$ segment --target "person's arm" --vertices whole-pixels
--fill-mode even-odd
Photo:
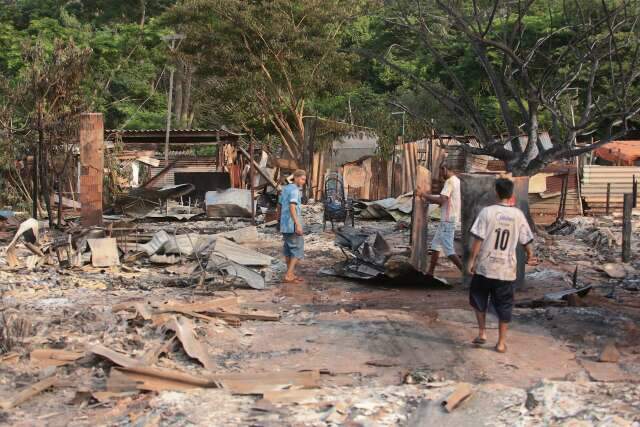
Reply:
[[[535,256],[533,243],[534,241],[534,236],[532,231],[528,224],[525,216],[521,212],[521,223],[519,233],[519,241],[524,247],[527,257],[527,264],[532,265],[537,265],[538,261]]]
[[[471,275],[475,274],[475,270],[477,257],[481,248],[482,240],[472,235],[473,242],[472,243],[470,255],[469,260],[467,266],[467,274]]]
[[[428,194],[426,191],[419,194],[430,203],[435,203],[441,206],[447,204],[450,196],[453,190],[451,180],[447,179],[444,184],[444,185],[440,194]]]
[[[527,256],[527,264],[533,266],[538,265],[539,262],[534,252],[534,247],[533,242],[530,243],[524,246],[525,251]]]
[[[432,203],[435,203],[442,206],[448,202],[449,198],[448,196],[440,194],[441,195],[426,194],[422,194],[423,199],[424,198],[428,201]]]
[[[293,202],[289,204],[289,209],[291,217],[295,225],[295,233],[298,235],[302,236],[303,234],[303,230],[299,220],[297,216],[297,203]]]
[[[472,241],[470,256],[467,265],[467,273],[471,275],[475,274],[477,258],[480,252],[482,244],[488,233],[487,226],[486,209],[482,209],[479,214],[470,230]]]

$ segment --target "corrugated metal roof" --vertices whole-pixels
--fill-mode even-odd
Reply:
[[[628,140],[626,141],[613,141],[595,150],[595,155],[615,164],[631,166],[640,159],[640,141],[636,140]]]
[[[606,201],[607,184],[611,184],[610,200],[617,203],[621,202],[625,193],[630,193],[632,189],[633,175],[640,181],[640,167],[609,166],[587,165],[583,167],[582,193],[588,204],[600,204]]]
[[[115,133],[124,134],[137,134],[154,133],[163,132],[167,133],[165,129],[109,129],[104,131],[106,133],[117,134]],[[194,133],[205,133],[222,132],[232,134],[228,131],[223,129],[188,129],[172,128],[169,132]]]
[[[235,144],[239,141],[240,134],[236,134],[224,129],[170,129],[169,136],[169,143],[179,145],[200,145]],[[165,143],[166,135],[166,129],[139,129],[135,130],[121,129],[111,129],[105,131],[105,140],[112,140],[116,139],[121,140],[123,144],[137,146],[149,146],[160,147]]]

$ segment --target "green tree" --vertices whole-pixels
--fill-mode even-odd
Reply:
[[[481,144],[481,148],[466,147],[471,152],[490,155],[505,160],[508,169],[517,174],[532,174],[554,159],[573,157],[623,135],[640,106],[638,84],[639,34],[637,24],[639,6],[637,0],[620,0],[601,3],[567,0],[560,3],[546,0],[510,1],[396,0],[387,4],[382,13],[379,40],[387,40],[385,44],[359,49],[362,55],[387,66],[389,70],[409,83],[421,99],[426,95],[440,104],[442,110],[458,122],[452,130],[472,133]],[[574,145],[577,136],[596,133],[600,139],[596,144],[578,148]],[[541,129],[548,129],[552,135],[553,147],[544,146],[538,135]],[[523,134],[529,141],[523,147],[517,142]]]
[[[326,0],[281,0],[248,2],[240,0],[184,0],[168,12],[167,20],[187,35],[182,50],[193,58],[200,81],[198,91],[202,121],[214,124],[228,124],[251,130],[259,135],[273,132],[280,140],[291,157],[298,159],[302,157],[305,129],[304,120],[310,101],[341,86],[352,56],[340,49],[342,32],[356,15],[358,3],[350,1]]]

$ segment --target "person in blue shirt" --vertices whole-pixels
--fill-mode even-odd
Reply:
[[[287,266],[287,270],[283,281],[286,283],[299,283],[304,280],[295,275],[295,268],[297,264],[304,256],[303,223],[301,212],[301,200],[302,188],[306,182],[306,172],[303,170],[296,170],[293,174],[293,183],[287,185],[283,188],[279,198],[278,206],[280,213],[280,231],[283,237],[283,251]]]

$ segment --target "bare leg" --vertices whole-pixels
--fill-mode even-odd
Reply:
[[[462,272],[463,270],[463,266],[461,261],[457,255],[455,254],[448,256],[449,260],[454,263],[457,268]]]
[[[430,262],[430,265],[427,274],[433,277],[440,253],[439,251],[432,251]]]
[[[506,338],[508,326],[508,324],[509,323],[500,321],[499,324],[499,337],[498,342],[496,346],[496,350],[502,352],[506,351]]]
[[[478,338],[486,340],[486,314],[485,312],[481,312],[477,310],[474,310],[475,312],[478,325]]]
[[[285,275],[285,280],[286,280],[290,281],[295,279],[295,267],[298,262],[298,259],[294,257],[290,257],[292,258],[289,258],[289,262],[287,271]]]

